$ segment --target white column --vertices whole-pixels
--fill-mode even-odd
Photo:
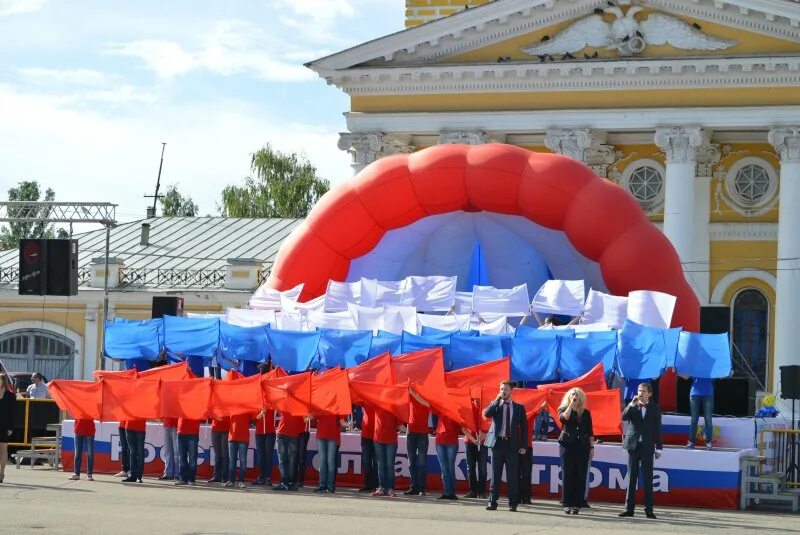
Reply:
[[[770,129],[768,139],[780,156],[780,184],[777,260],[777,273],[775,315],[775,340],[772,373],[774,390],[779,392],[780,366],[800,364],[800,274],[800,206],[800,126]]]
[[[711,182],[714,166],[719,162],[721,154],[718,145],[709,144],[700,147],[696,150],[697,161],[694,189],[693,252],[692,258],[695,263],[686,267],[691,272],[688,278],[702,306],[709,305],[711,293],[710,280],[710,226]]]
[[[363,133],[341,133],[338,143],[338,148],[349,152],[354,160],[351,165],[355,176],[366,166],[384,156],[395,154],[408,154],[414,152],[415,148],[411,143],[411,135],[387,134],[380,132],[367,132]]]
[[[82,352],[76,360],[80,360],[80,370],[76,370],[75,379],[92,380],[92,374],[96,368],[98,339],[99,339],[99,325],[102,321],[102,315],[98,313],[98,305],[91,303],[86,305],[85,318],[85,322]]]
[[[692,269],[695,253],[694,237],[695,227],[695,198],[696,150],[707,143],[708,133],[697,127],[657,128],[654,138],[655,144],[666,154],[665,201],[663,231],[674,247],[685,269]],[[693,273],[688,273],[687,279],[691,283]]]

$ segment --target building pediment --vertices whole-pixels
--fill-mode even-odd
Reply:
[[[488,4],[374,40],[312,62],[307,65],[325,78],[329,78],[337,71],[360,68],[418,66],[506,61],[540,61],[539,56],[572,54],[578,59],[587,59],[705,55],[711,52],[728,55],[800,52],[800,4],[789,0],[615,0],[497,0]]]

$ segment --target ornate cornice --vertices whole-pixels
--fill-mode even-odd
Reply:
[[[446,65],[402,67],[367,67],[332,72],[327,78],[328,83],[336,86],[353,96],[363,95],[525,92],[703,88],[757,87],[794,86],[800,85],[800,56],[769,56],[738,58],[702,58],[565,61],[538,63],[521,62],[472,65]]]
[[[411,135],[388,134],[378,131],[377,132],[341,133],[337,145],[340,150],[344,150],[351,154],[353,161],[351,165],[356,173],[371,163],[382,157],[394,154],[410,154],[416,149],[411,143]]]
[[[697,160],[697,149],[707,145],[710,138],[710,132],[699,127],[670,127],[666,128],[657,128],[654,138],[655,144],[663,151],[666,156],[667,162],[679,163],[684,162],[693,162]]]
[[[481,130],[447,130],[440,133],[437,139],[437,144],[458,144],[477,145],[479,144],[504,142],[504,136],[491,135]]]

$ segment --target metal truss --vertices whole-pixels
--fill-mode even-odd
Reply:
[[[60,223],[98,223],[108,226],[112,226],[116,224],[115,212],[117,205],[110,203],[58,202],[9,201],[0,203],[0,222],[27,223],[45,222]]]

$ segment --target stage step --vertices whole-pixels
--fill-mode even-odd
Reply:
[[[785,473],[761,472],[760,469],[763,462],[762,458],[743,458],[741,462],[742,470],[741,493],[741,509],[746,509],[749,505],[770,504],[789,504],[793,512],[800,510],[800,488],[786,489]],[[763,490],[766,486],[770,490]]]

